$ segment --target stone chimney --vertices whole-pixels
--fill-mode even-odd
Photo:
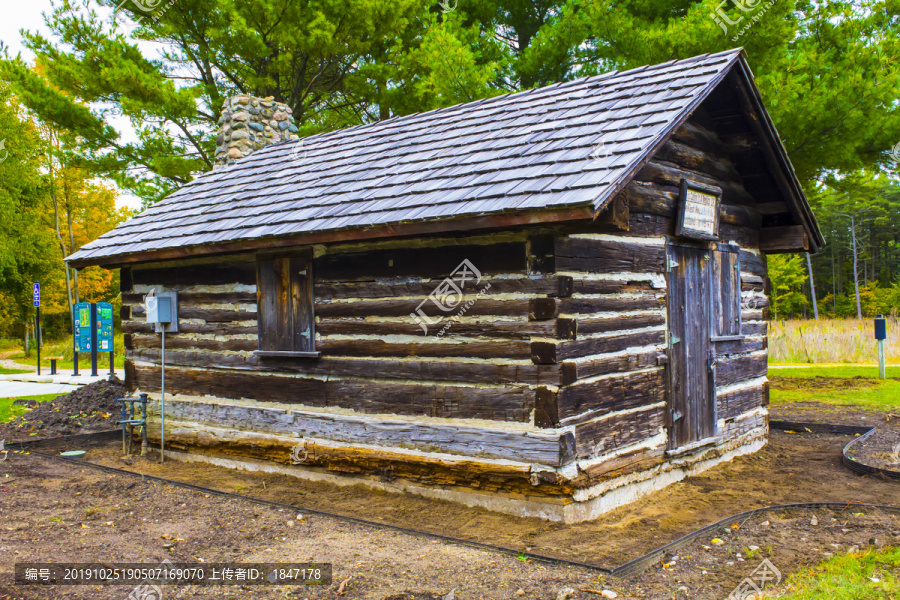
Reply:
[[[299,139],[298,129],[294,123],[291,108],[282,103],[276,102],[270,97],[260,99],[246,95],[236,95],[225,102],[218,124],[219,128],[214,168],[217,169],[268,145],[279,142]]]

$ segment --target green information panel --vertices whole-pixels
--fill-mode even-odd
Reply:
[[[74,328],[75,352],[91,352],[91,304],[86,302],[82,302],[74,305],[74,317],[75,315]]]
[[[113,307],[111,303],[105,302],[97,302],[97,335],[98,351],[104,352],[113,350]]]

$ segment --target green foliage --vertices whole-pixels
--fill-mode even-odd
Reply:
[[[853,264],[853,236],[855,228],[857,259],[856,273],[859,280],[860,300],[863,315],[889,314],[900,310],[900,291],[897,287],[900,258],[900,221],[896,217],[900,212],[900,190],[895,181],[884,175],[868,171],[859,171],[844,177],[827,177],[809,196],[828,243],[825,249],[813,259],[814,276],[818,292],[820,312],[825,315],[844,317],[857,317]]]
[[[804,0],[779,0],[753,17],[726,3],[728,19],[743,21],[724,32],[711,16],[721,5],[720,0],[618,3],[611,0],[546,0],[538,3],[519,0],[448,0],[449,12],[433,0],[256,0],[166,0],[149,16],[127,1],[117,23],[105,22],[96,13],[97,2],[114,7],[119,0],[62,0],[48,18],[51,37],[29,34],[26,43],[37,54],[39,73],[16,60],[0,62],[2,77],[12,81],[23,102],[46,122],[80,137],[80,162],[151,203],[212,166],[218,115],[224,99],[238,92],[272,97],[291,106],[302,134],[312,134],[617,69],[629,68],[744,45],[762,94],[807,191],[824,175],[887,168],[889,148],[900,138],[897,98],[900,85],[897,6],[893,0],[815,3]],[[127,117],[137,133],[137,142],[124,143],[108,117],[110,106]],[[147,47],[160,47],[159,55],[149,55]]]
[[[46,251],[55,244],[51,233],[39,225],[42,219],[43,199],[46,193],[46,183],[40,172],[42,147],[39,136],[33,124],[22,115],[11,94],[8,85],[0,84],[0,138],[5,148],[0,154],[0,216],[0,285],[0,295],[13,299],[3,310],[9,312],[20,324],[32,314],[31,291],[33,282],[45,279],[55,267],[54,254]]]
[[[789,255],[777,254],[768,257],[768,271],[772,286],[771,297],[771,310],[775,318],[783,318],[789,315],[793,316],[801,312],[809,303],[803,291],[803,287],[808,281],[807,269],[804,257],[797,255]]]

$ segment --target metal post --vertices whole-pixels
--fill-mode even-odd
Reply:
[[[162,375],[161,382],[161,446],[160,463],[164,463],[164,442],[165,420],[165,324],[162,324],[161,361],[161,371]]]
[[[79,369],[78,358],[77,346],[76,339],[74,333],[75,314],[74,304],[72,310],[73,337],[73,361],[74,365],[73,372],[73,376],[79,376],[78,367]]]
[[[115,374],[114,361],[114,352],[112,349],[109,353],[110,375],[114,375]]]
[[[98,372],[97,329],[97,308],[96,303],[91,303],[90,313],[91,317],[91,321],[90,325],[91,331],[91,366],[92,370],[91,374],[94,378],[98,376]]]
[[[885,340],[879,338],[878,343],[879,372],[879,378],[884,379],[886,378],[885,356],[884,343]]]
[[[36,327],[36,336],[37,360],[37,375],[41,376],[41,346],[40,323],[40,305],[36,309],[36,315],[35,319]]]
[[[147,405],[148,395],[145,393],[140,394],[142,415],[143,423],[141,435],[142,437],[141,456],[146,456],[148,449],[147,426]]]

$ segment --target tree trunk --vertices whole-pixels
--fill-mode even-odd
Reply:
[[[859,291],[858,264],[858,260],[856,244],[855,225],[855,220],[853,216],[851,216],[851,233],[853,257],[853,269],[855,292],[858,318],[862,319],[861,307]]]
[[[810,294],[812,302],[813,311],[815,320],[818,320],[818,316],[817,301],[814,282],[813,273],[811,262],[811,257],[808,252],[806,255],[809,275]]]
[[[68,190],[68,186],[64,182],[65,198],[65,205],[70,243],[70,247],[73,253],[76,251],[73,229],[72,213]],[[78,282],[78,273],[77,269],[73,269],[73,276],[74,300],[76,304],[80,302],[80,298]]]
[[[835,265],[835,261],[834,250],[835,244],[832,240],[831,251],[832,275],[833,295],[833,308],[834,316],[837,317],[836,303],[837,289],[837,283]]]
[[[65,257],[69,254],[61,234],[59,222],[59,210],[54,177],[53,158],[53,137],[50,131],[49,159],[50,190],[54,211],[55,232],[62,254],[65,277],[70,319],[73,319],[73,298],[70,272],[68,264],[65,261]],[[74,328],[74,320],[72,325]]]

